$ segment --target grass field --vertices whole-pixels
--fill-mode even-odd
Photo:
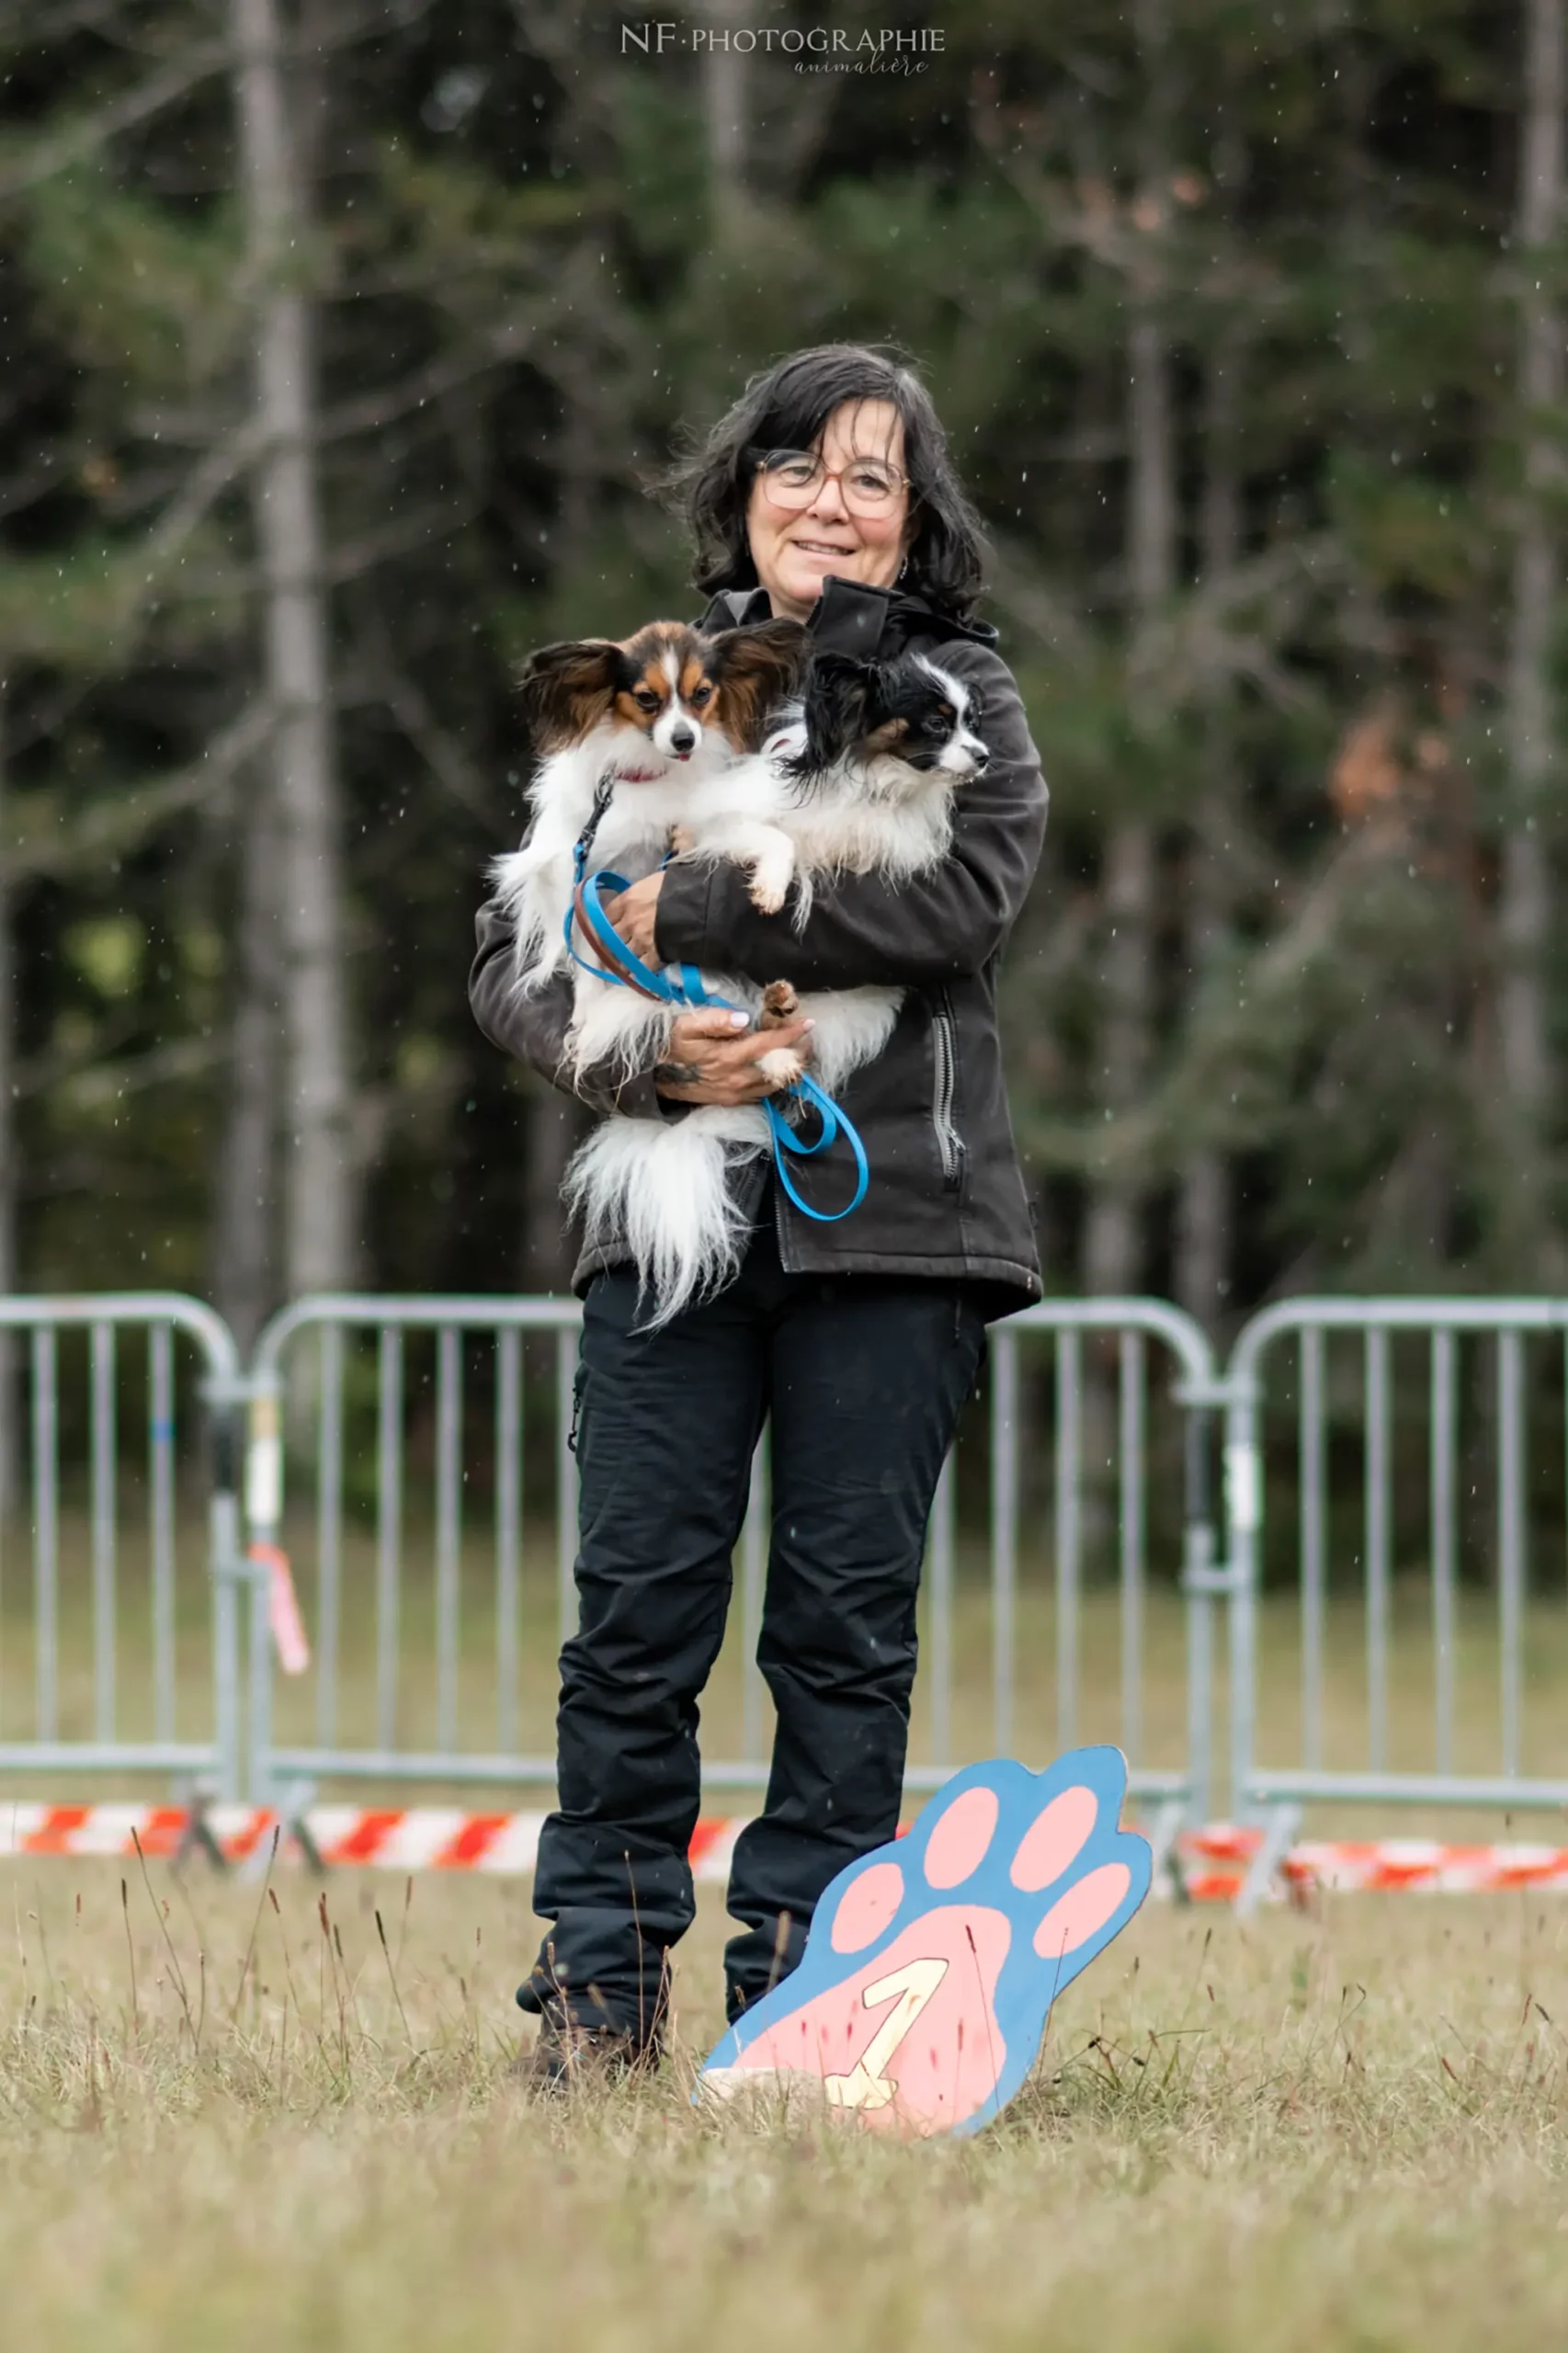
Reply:
[[[661,2079],[562,2111],[528,2105],[503,2073],[519,2038],[508,1995],[533,1939],[527,1885],[354,1877],[320,1888],[290,1871],[267,1893],[201,1877],[61,1863],[0,1870],[0,2304],[7,2346],[181,2353],[187,2348],[574,2347],[679,2353],[693,2347],[1047,2347],[1068,2353],[1460,2353],[1561,2345],[1568,2324],[1568,2147],[1563,2131],[1568,1908],[1531,1900],[1343,1899],[1311,1915],[1278,1912],[1247,1927],[1153,1904],[1060,2003],[1039,2074],[1001,2124],[971,2143],[897,2147],[806,2124],[766,2134],[687,2105],[694,2058],[718,2030],[720,1908],[710,1903],[681,1956],[676,2053]]]
[[[1067,2353],[1494,2353],[1568,2344],[1568,2145],[1563,2133],[1568,1907],[1558,1899],[1346,1898],[1248,1923],[1153,1904],[1060,2003],[1037,2076],[998,2127],[962,2145],[892,2147],[801,2121],[769,2133],[689,2107],[696,2061],[720,2031],[722,1904],[710,1893],[677,1971],[675,2051],[658,2081],[559,2111],[528,2105],[504,2073],[525,2030],[509,1999],[536,1939],[528,1883],[340,1874],[325,1887],[284,1870],[265,1893],[195,1871],[31,1861],[0,1867],[0,2344],[119,2353],[567,2345],[610,2353],[738,2347],[1047,2347]],[[1050,1563],[1021,1563],[1015,1662],[1015,1751],[1040,1766],[1060,1744]],[[1394,1594],[1389,1703],[1391,1762],[1431,1760],[1430,1607],[1415,1577]],[[1527,1624],[1527,1766],[1568,1773],[1568,1612],[1543,1596]],[[953,1750],[961,1756],[991,1745],[991,1623],[981,1563],[961,1563],[951,1642]],[[1172,1595],[1153,1592],[1142,1624],[1143,1756],[1159,1765],[1182,1756],[1185,1628]],[[1336,1594],[1325,1626],[1325,1762],[1365,1757],[1365,1629],[1354,1594]],[[1494,1766],[1498,1665],[1494,1607],[1464,1596],[1457,1657],[1461,1764]],[[1299,1754],[1299,1620],[1287,1599],[1262,1607],[1259,1712],[1266,1762]],[[523,1743],[548,1748],[554,1676],[553,1562],[539,1559],[523,1581],[518,1699]],[[66,1527],[60,1611],[62,1731],[91,1727],[93,1624],[83,1530]],[[1114,1593],[1084,1597],[1077,1737],[1120,1737],[1122,1646]],[[462,1562],[461,1736],[469,1747],[494,1740],[493,1591],[479,1551]],[[408,1545],[398,1733],[412,1743],[433,1730],[433,1587],[419,1538]],[[128,1530],[121,1558],[118,1706],[122,1732],[146,1730],[152,1678],[146,1561]],[[182,1732],[201,1733],[209,1713],[200,1531],[182,1529],[176,1677]],[[339,1729],[365,1738],[375,1721],[366,1545],[347,1548]],[[0,1724],[27,1735],[35,1662],[27,1565],[13,1559],[0,1593]],[[709,1748],[738,1754],[745,1715],[739,1608],[704,1720]],[[1311,1827],[1508,1834],[1493,1817],[1381,1819],[1319,1813]],[[278,1693],[285,1732],[311,1738],[319,1699],[312,1677]],[[914,1755],[931,1756],[930,1675],[916,1696]],[[295,1538],[307,1615],[313,1600],[308,1531]],[[540,1802],[542,1791],[476,1791],[479,1803]],[[8,1776],[0,1796],[74,1792]],[[1217,1643],[1216,1752],[1225,1734],[1222,1648]],[[1563,1836],[1553,1821],[1520,1817],[1514,1836]]]

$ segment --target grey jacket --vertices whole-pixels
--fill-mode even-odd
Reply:
[[[773,1185],[781,1259],[790,1271],[963,1278],[983,1288],[989,1311],[1001,1314],[1041,1296],[1033,1224],[1010,1128],[995,1011],[997,961],[1032,881],[1043,837],[1048,796],[1019,697],[988,625],[958,623],[917,597],[833,578],[808,623],[813,645],[886,660],[914,643],[980,693],[991,761],[984,777],[959,792],[952,850],[935,875],[894,887],[869,875],[817,885],[806,926],[754,909],[741,868],[670,866],[660,895],[655,933],[659,957],[813,990],[885,984],[908,991],[894,1032],[881,1056],[846,1081],[840,1100],[867,1148],[871,1182],[860,1208],[838,1223],[812,1222]],[[512,987],[509,928],[492,903],[480,911],[469,996],[481,1029],[496,1044],[559,1085],[573,990],[565,975],[526,998]],[[656,1119],[680,1115],[655,1094],[651,1074],[617,1086],[591,1071],[572,1089],[595,1110]],[[842,1144],[819,1160],[794,1159],[790,1171],[804,1199],[826,1211],[842,1205],[854,1181]],[[714,600],[702,625],[720,629],[768,617],[764,592],[730,591]],[[608,1239],[579,1258],[574,1288],[627,1255]],[[757,1213],[772,1175],[762,1160],[741,1170],[747,1211]]]

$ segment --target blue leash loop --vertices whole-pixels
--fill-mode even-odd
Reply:
[[[631,887],[625,878],[605,869],[587,875],[586,863],[594,835],[614,786],[608,778],[600,780],[590,819],[574,850],[574,897],[564,921],[564,942],[570,958],[582,969],[612,984],[629,986],[653,1000],[688,1009],[745,1010],[707,989],[697,968],[685,962],[655,970],[635,953],[611,925],[602,904],[602,892],[619,893]],[[809,1074],[803,1074],[786,1093],[796,1103],[816,1112],[820,1130],[813,1141],[804,1142],[772,1097],[763,1097],[761,1107],[768,1121],[776,1175],[791,1202],[803,1215],[816,1222],[839,1222],[861,1205],[869,1187],[869,1164],[862,1142],[845,1112]],[[856,1169],[856,1186],[850,1201],[839,1211],[822,1211],[806,1201],[797,1188],[788,1164],[790,1157],[814,1158],[828,1151],[841,1136],[850,1151]],[[573,929],[579,925],[599,955],[602,962],[591,963],[575,947]]]

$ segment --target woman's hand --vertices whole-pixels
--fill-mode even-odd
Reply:
[[[751,1031],[745,1014],[711,1010],[683,1013],[674,1023],[667,1057],[654,1071],[655,1089],[661,1097],[682,1103],[729,1108],[752,1104],[778,1089],[779,1082],[758,1070],[759,1058],[781,1048],[796,1047],[804,1058],[812,1023],[800,1018],[763,1030]]]
[[[683,1013],[674,1023],[668,1054],[654,1072],[656,1091],[665,1098],[687,1104],[730,1108],[756,1103],[778,1088],[780,1082],[759,1070],[760,1058],[781,1048],[797,1047],[804,1060],[812,1024],[798,1018],[754,1032],[745,1014],[716,1010]],[[622,939],[645,964],[658,964],[654,937],[657,905],[664,875],[661,870],[605,903],[605,913]]]
[[[659,962],[655,943],[656,911],[664,875],[661,869],[603,904],[606,915],[633,952],[646,964],[655,965]]]

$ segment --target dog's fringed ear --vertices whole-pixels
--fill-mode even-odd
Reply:
[[[802,752],[789,763],[791,771],[801,782],[824,774],[867,736],[872,722],[872,699],[877,672],[875,664],[841,654],[824,651],[812,658],[806,683],[804,718],[806,739]]]
[[[798,692],[805,654],[805,632],[800,622],[778,618],[764,623],[725,631],[710,639],[709,665],[711,676],[722,686],[740,749],[756,752],[762,743],[769,717],[778,705]]]
[[[534,753],[541,756],[584,736],[608,712],[619,681],[620,648],[612,641],[597,639],[553,643],[535,652],[518,675],[517,690]]]

